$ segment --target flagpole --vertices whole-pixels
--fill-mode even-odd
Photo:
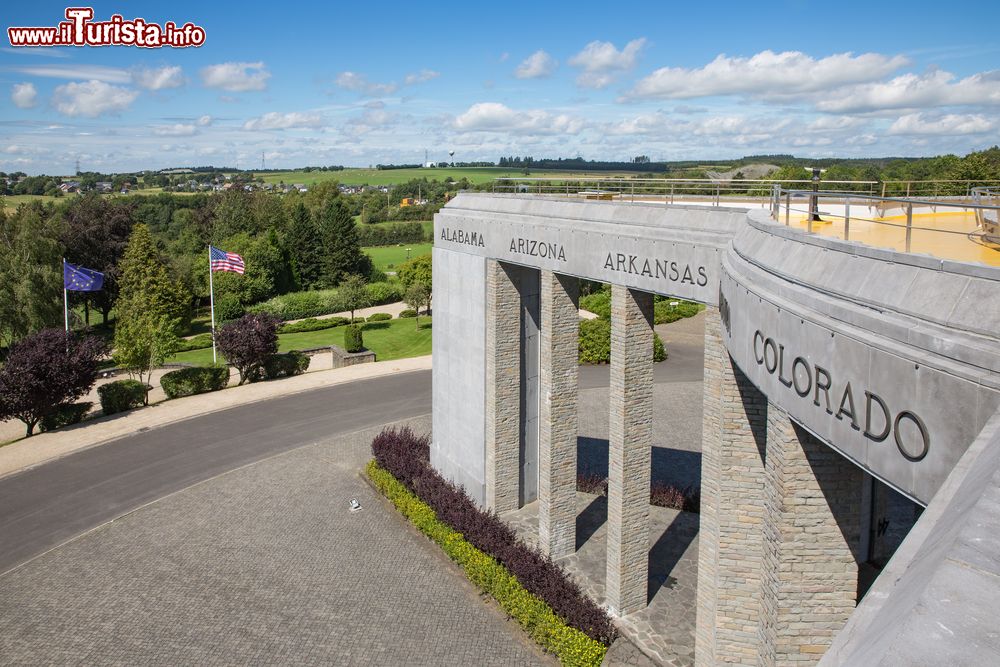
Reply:
[[[217,363],[217,358],[215,336],[215,325],[214,302],[214,292],[213,273],[211,263],[211,247],[210,244],[208,249],[209,257],[210,290],[211,318],[212,337],[213,357],[213,365]]]
[[[69,332],[68,307],[68,292],[66,288],[65,281],[66,260],[62,257],[62,261],[64,272],[64,312],[65,330],[68,335]]]

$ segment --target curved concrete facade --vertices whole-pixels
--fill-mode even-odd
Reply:
[[[1000,406],[1000,269],[887,251],[801,232],[772,221],[765,211],[554,199],[530,196],[461,194],[436,216],[434,260],[434,410],[432,463],[485,505],[503,511],[538,498],[542,547],[558,558],[573,542],[571,520],[562,506],[575,470],[575,420],[566,404],[575,404],[575,374],[553,341],[576,340],[573,310],[577,296],[571,277],[612,283],[612,340],[608,574],[608,607],[622,616],[644,606],[651,391],[644,343],[652,336],[652,293],[692,299],[710,306],[706,325],[701,529],[699,550],[697,663],[814,663],[830,645],[856,605],[858,571],[867,529],[861,516],[865,471],[924,506],[931,502]],[[864,644],[861,630],[852,634],[852,649]]]

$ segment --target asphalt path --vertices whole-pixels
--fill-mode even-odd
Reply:
[[[0,480],[0,574],[66,541],[155,500],[225,472],[298,447],[378,425],[427,414],[431,411],[431,371],[417,371],[334,386],[244,405],[156,428],[82,451]]]
[[[0,575],[66,541],[165,496],[228,471],[298,447],[379,425],[431,413],[431,371],[417,371],[338,385],[240,406],[159,427],[76,453],[0,480]],[[666,341],[669,358],[653,368],[655,383],[701,380],[703,344],[700,318],[666,329],[656,327]],[[609,366],[580,366],[579,385],[581,390],[609,386]]]

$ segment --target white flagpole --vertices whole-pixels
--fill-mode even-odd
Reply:
[[[215,338],[214,292],[213,273],[211,263],[211,246],[209,246],[209,262],[210,284],[211,321],[212,335],[213,359],[213,365],[217,363],[217,358]]]
[[[64,257],[62,260],[64,272],[64,312],[65,330],[68,335],[69,332],[68,309],[68,292],[65,285],[65,279],[66,261]]]

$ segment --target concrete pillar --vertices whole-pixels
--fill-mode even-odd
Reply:
[[[696,620],[696,665],[707,666],[722,663],[751,664],[757,659],[761,557],[762,553],[761,536],[764,508],[764,455],[766,444],[767,399],[749,381],[732,361],[723,343],[719,310],[711,307],[706,312],[703,393],[703,428],[701,502]]]
[[[577,442],[578,347],[579,325],[578,307],[579,293],[579,279],[542,270],[541,276],[540,406],[538,510],[540,547],[551,557],[558,558],[572,554],[575,550]]]
[[[856,606],[863,474],[859,468],[792,422],[784,411],[772,404],[768,408],[765,517],[758,664],[763,665],[813,664],[819,660]]]
[[[649,500],[652,433],[653,347],[653,295],[613,284],[611,308],[611,346],[609,444],[609,473],[606,594],[609,611],[619,616],[643,609],[646,605],[648,592]]]
[[[517,268],[492,259],[487,261],[486,274],[486,372],[485,409],[486,417],[485,460],[485,506],[500,513],[518,508],[519,487],[521,306]]]

